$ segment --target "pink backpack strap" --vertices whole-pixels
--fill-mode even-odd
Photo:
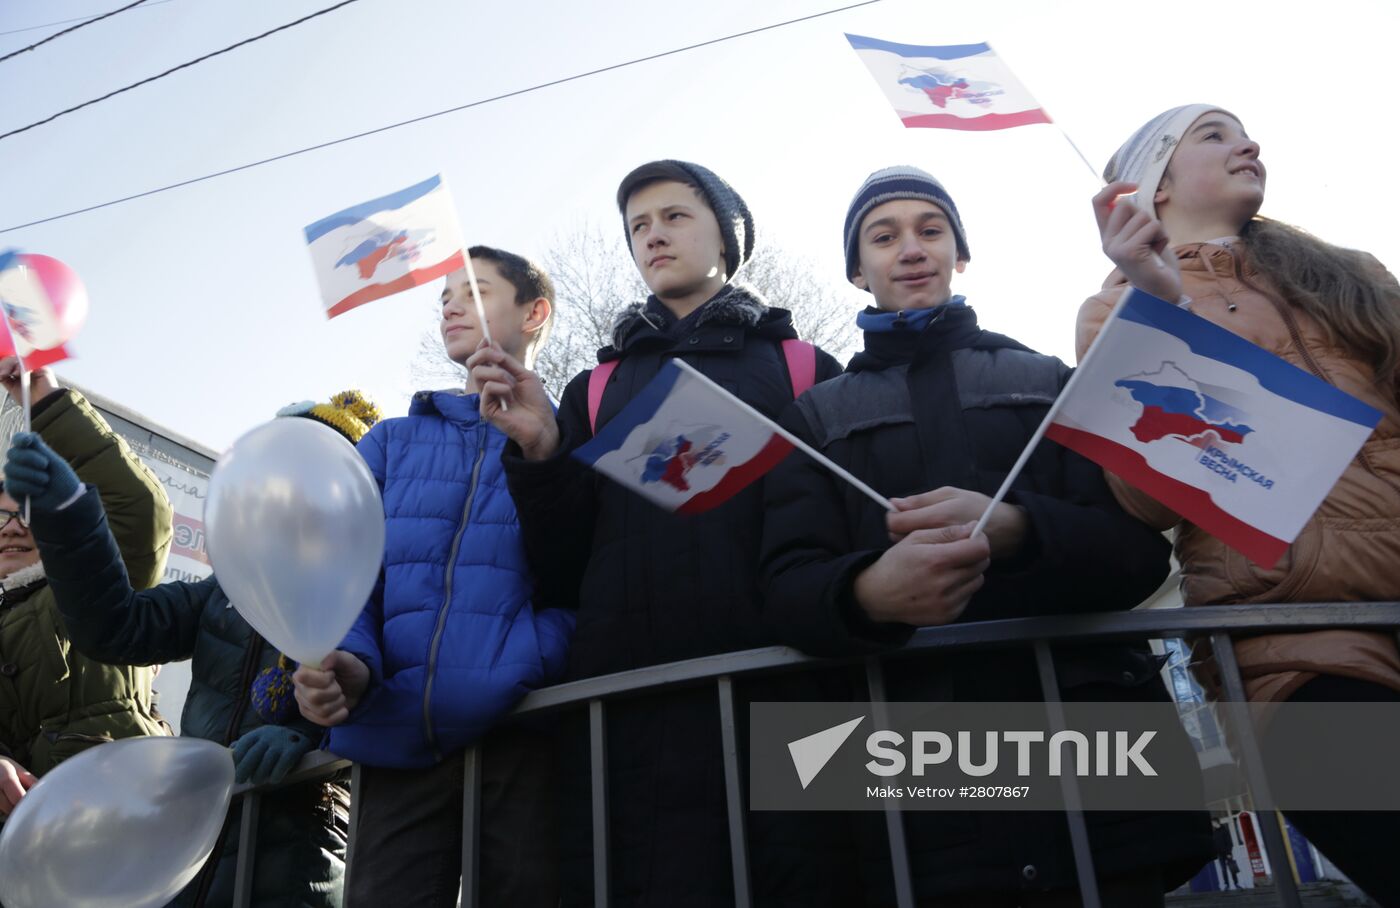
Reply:
[[[815,384],[816,357],[816,348],[810,343],[797,339],[786,339],[781,344],[786,361],[792,386],[794,400]]]
[[[604,392],[611,376],[619,364],[620,358],[600,363],[589,373],[588,390],[587,400],[590,431],[595,434],[597,419]]]

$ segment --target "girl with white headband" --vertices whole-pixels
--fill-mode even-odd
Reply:
[[[1326,243],[1295,227],[1260,216],[1267,176],[1259,148],[1236,115],[1209,105],[1189,105],[1166,111],[1143,126],[1114,154],[1103,175],[1109,183],[1093,200],[1105,252],[1117,267],[1100,292],[1082,304],[1077,323],[1077,348],[1081,359],[1127,284],[1181,305],[1379,409],[1381,422],[1277,566],[1255,564],[1159,502],[1110,475],[1110,483],[1124,508],[1158,529],[1174,528],[1186,605],[1400,600],[1400,339],[1400,285],[1372,255]],[[1311,632],[1254,636],[1235,641],[1248,698],[1270,702],[1400,702],[1400,653],[1391,632],[1339,628]],[[1292,822],[1347,874],[1382,904],[1400,904],[1400,882],[1389,853],[1396,813],[1288,812]],[[1358,760],[1396,758],[1337,742],[1334,772],[1361,772]],[[1213,660],[1197,666],[1208,688],[1217,686]],[[1280,731],[1281,720],[1270,726],[1269,737]],[[1340,738],[1357,729],[1338,728]]]

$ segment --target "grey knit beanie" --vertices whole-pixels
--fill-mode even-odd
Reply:
[[[1218,107],[1204,104],[1191,104],[1170,109],[1159,114],[1135,132],[1111,157],[1103,173],[1106,182],[1125,181],[1138,183],[1138,192],[1124,198],[1150,213],[1156,215],[1154,198],[1176,147],[1192,123],[1208,112],[1230,113]]]
[[[622,179],[617,192],[617,205],[624,219],[624,231],[630,246],[631,236],[626,220],[626,202],[636,190],[647,184],[659,181],[673,181],[695,186],[716,216],[723,241],[727,279],[732,279],[745,262],[751,258],[754,249],[755,231],[753,218],[742,197],[722,178],[701,165],[677,160],[657,160],[639,166]]]
[[[912,199],[928,201],[940,207],[948,217],[955,237],[959,260],[970,261],[970,255],[963,226],[957,208],[943,186],[927,172],[912,166],[902,165],[884,168],[869,175],[850,203],[844,225],[846,268],[848,280],[852,278],[858,266],[858,234],[865,216],[877,206],[893,200]]]

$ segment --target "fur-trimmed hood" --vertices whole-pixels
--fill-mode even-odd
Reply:
[[[739,283],[729,283],[717,294],[680,322],[689,322],[690,328],[712,323],[752,327],[757,326],[769,310],[766,300],[752,287]],[[625,349],[628,339],[636,329],[644,324],[658,331],[670,331],[679,321],[656,296],[651,295],[646,302],[629,305],[615,319],[612,334],[612,347],[619,351]]]
[[[33,564],[16,570],[0,579],[0,603],[14,594],[44,584],[47,579],[45,569],[42,561],[37,561]],[[20,600],[26,597],[21,595]]]

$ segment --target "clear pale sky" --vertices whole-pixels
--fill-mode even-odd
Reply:
[[[843,281],[840,227],[850,196],[869,171],[897,162],[919,165],[943,180],[962,212],[973,260],[953,286],[976,306],[984,325],[1071,360],[1073,313],[1108,273],[1087,200],[1098,185],[1054,125],[981,133],[904,129],[842,34],[849,32],[910,44],[989,43],[1098,168],[1134,129],[1163,108],[1199,100],[1232,109],[1261,144],[1270,182],[1264,213],[1299,224],[1331,242],[1367,249],[1393,269],[1400,267],[1400,234],[1387,207],[1395,197],[1394,37],[1400,14],[1390,0],[1256,3],[1193,7],[1162,3],[885,0],[877,4],[601,74],[125,204],[0,235],[0,245],[49,254],[74,266],[89,288],[92,315],[60,373],[217,450],[288,402],[360,386],[392,415],[405,411],[417,339],[434,320],[437,287],[421,288],[326,322],[300,229],[327,214],[442,172],[453,190],[467,239],[539,257],[556,233],[585,220],[618,226],[617,255],[626,255],[612,197],[619,177],[645,159],[680,156],[712,167],[746,196],[762,236],[814,258],[829,281]],[[712,0],[700,5],[604,0],[487,4],[426,0],[362,0],[347,8],[0,143],[0,229],[486,97],[835,7],[841,0]],[[0,133],[321,8],[332,0],[166,0],[96,24],[0,65]],[[0,6],[0,32],[109,11],[122,0],[11,0]],[[59,27],[0,34],[0,55],[39,39]],[[851,316],[868,296],[850,289]]]

